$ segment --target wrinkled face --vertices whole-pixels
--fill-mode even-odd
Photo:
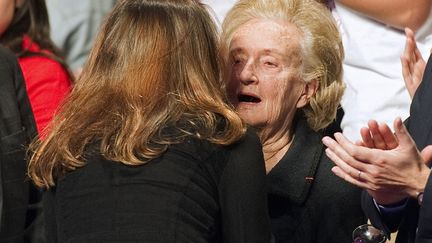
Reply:
[[[6,30],[10,24],[12,20],[15,8],[15,0],[0,0],[0,38],[2,35]]]
[[[291,122],[297,109],[305,105],[300,100],[306,84],[300,78],[300,71],[302,60],[300,43],[302,36],[297,27],[287,22],[267,19],[257,19],[249,22],[240,27],[234,34],[229,50],[229,65],[230,76],[228,82],[228,91],[231,101],[242,118],[247,123],[257,128],[277,128]]]

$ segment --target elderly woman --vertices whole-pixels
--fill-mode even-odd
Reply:
[[[360,206],[360,190],[350,185],[332,174],[331,170],[332,164],[325,154],[321,139],[334,119],[344,88],[341,78],[342,70],[343,49],[335,23],[325,6],[314,1],[302,0],[240,0],[228,13],[222,27],[221,47],[222,55],[226,57],[228,88],[230,98],[237,111],[244,121],[255,128],[262,142],[267,174],[269,209],[273,232],[277,242],[351,242],[351,231],[366,221]]]

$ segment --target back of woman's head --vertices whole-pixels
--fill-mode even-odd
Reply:
[[[301,38],[302,58],[302,79],[306,82],[313,80],[317,80],[319,85],[317,92],[309,101],[308,105],[302,108],[307,118],[308,123],[312,129],[317,130],[325,128],[335,119],[337,110],[343,93],[344,87],[342,80],[342,63],[344,55],[342,43],[336,24],[329,10],[322,4],[314,0],[240,0],[235,5],[227,14],[222,26],[221,47],[221,52],[223,57],[228,58],[228,51],[232,38],[239,27],[248,22],[254,19],[274,19],[286,21],[296,26],[302,34]]]
[[[191,0],[123,0],[118,3],[106,20],[97,37],[88,62],[68,99],[52,125],[51,131],[42,143],[38,145],[29,165],[29,172],[36,184],[47,187],[54,184],[54,178],[65,172],[84,165],[83,153],[89,143],[96,141],[100,144],[100,152],[108,159],[132,165],[142,164],[161,155],[170,144],[181,142],[187,136],[197,137],[218,144],[225,145],[233,143],[244,134],[244,126],[240,119],[228,105],[223,83],[220,77],[216,27],[205,7],[197,1]]]
[[[183,95],[188,99],[190,95],[208,95],[207,91],[216,85],[220,85],[219,68],[219,63],[217,59],[217,43],[215,27],[204,7],[194,0],[131,0],[127,1],[120,1],[106,21],[97,39],[89,59],[89,64],[83,72],[83,81],[99,75],[104,77],[103,84],[98,81],[99,88],[108,89],[113,88],[115,92],[122,92],[144,101],[148,106],[148,102],[157,102],[158,99],[165,100],[165,96],[174,94]],[[125,97],[121,95],[117,97]]]

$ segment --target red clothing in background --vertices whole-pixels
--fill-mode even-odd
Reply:
[[[28,96],[30,101],[39,134],[42,135],[41,133],[50,122],[57,109],[65,97],[69,94],[71,87],[71,80],[67,72],[60,63],[50,58],[42,56],[31,56],[29,57],[23,57],[19,58],[19,63],[21,67],[27,89]],[[23,47],[33,52],[41,52],[50,53],[43,50],[41,51],[39,46],[35,43],[34,43],[26,36],[23,40]]]

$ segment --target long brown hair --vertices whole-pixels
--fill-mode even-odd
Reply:
[[[88,144],[97,141],[100,146],[100,152],[105,158],[130,165],[137,165],[145,163],[161,155],[170,144],[178,143],[188,136],[204,139],[216,144],[228,145],[240,139],[244,133],[245,127],[241,120],[227,103],[224,84],[221,78],[218,52],[216,27],[204,6],[197,1],[191,0],[123,0],[116,5],[101,29],[90,55],[88,63],[69,97],[53,123],[49,133],[43,142],[34,144],[36,149],[29,164],[29,174],[38,186],[47,187],[53,186],[56,179],[64,173],[85,165],[84,153]]]

